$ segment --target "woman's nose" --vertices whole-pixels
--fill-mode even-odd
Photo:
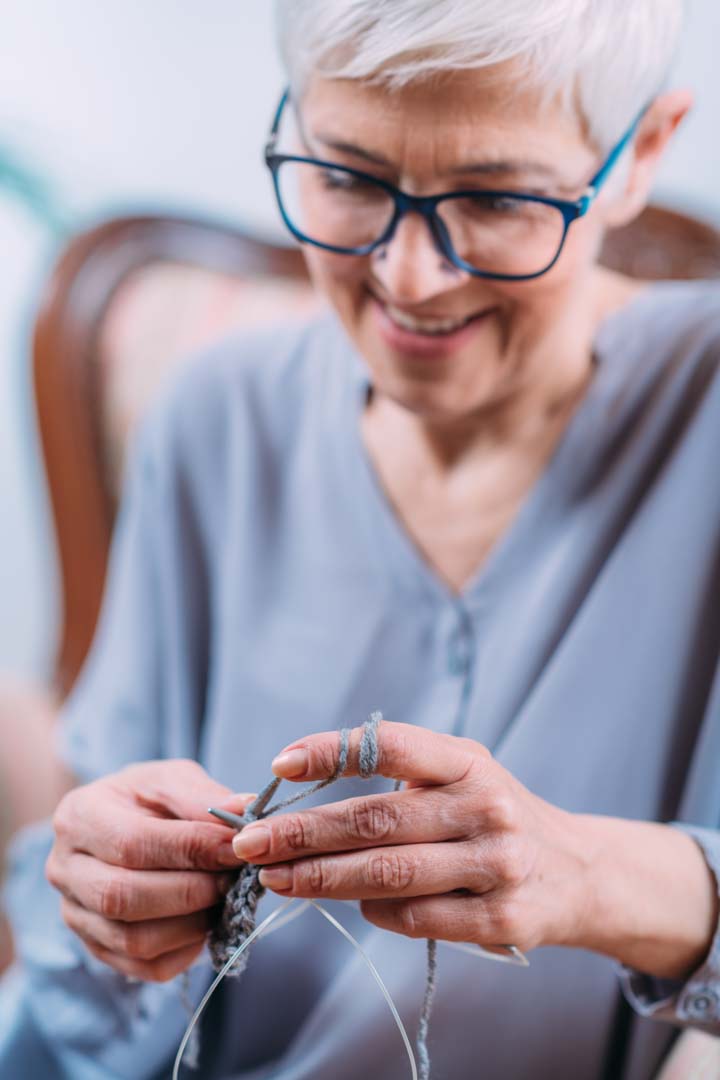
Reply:
[[[416,213],[407,213],[400,221],[390,241],[372,253],[372,265],[374,277],[381,283],[387,296],[408,303],[417,303],[443,292],[455,288],[469,277],[466,272],[454,266],[440,250],[431,231],[429,223]]]

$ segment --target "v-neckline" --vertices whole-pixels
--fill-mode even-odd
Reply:
[[[486,557],[458,592],[446,582],[428,560],[393,505],[368,452],[362,436],[362,416],[371,384],[366,366],[356,353],[356,378],[350,400],[351,414],[348,418],[351,437],[351,456],[356,464],[355,474],[364,488],[358,506],[364,506],[366,498],[373,509],[372,517],[383,531],[382,539],[373,534],[374,547],[382,552],[383,560],[391,562],[393,577],[401,586],[415,591],[419,589],[435,602],[469,610],[486,606],[495,581],[529,531],[542,525],[561,504],[564,487],[561,481],[569,469],[581,456],[595,417],[601,412],[606,390],[612,383],[610,377],[612,351],[606,348],[609,330],[653,294],[653,286],[646,286],[621,307],[607,316],[598,326],[593,341],[594,376],[540,472],[528,489],[509,525],[493,544]]]

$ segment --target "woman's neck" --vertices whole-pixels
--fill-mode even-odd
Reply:
[[[510,528],[521,504],[545,467],[594,377],[592,341],[602,319],[624,305],[639,290],[635,284],[628,287],[608,276],[584,350],[576,349],[565,358],[557,343],[547,355],[544,370],[554,375],[526,393],[453,422],[429,422],[379,393],[372,395],[362,419],[363,439],[379,480],[399,520],[427,562],[452,590],[459,593],[478,571],[503,534]],[[576,333],[571,340],[577,345],[580,336]]]

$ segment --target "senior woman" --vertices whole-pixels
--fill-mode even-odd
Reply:
[[[421,1009],[425,938],[529,951],[529,968],[504,967],[440,945],[437,996],[429,1042],[436,1077],[649,1079],[681,1026],[720,1032],[717,876],[720,853],[719,539],[720,297],[710,284],[641,285],[599,268],[602,235],[641,211],[663,151],[690,101],[665,85],[682,18],[680,0],[481,0],[284,0],[277,13],[291,90],[278,111],[266,151],[285,223],[304,244],[311,275],[334,309],[331,316],[224,345],[192,368],[144,425],[131,469],[99,635],[62,724],[63,755],[82,782],[59,807],[45,885],[46,832],[25,838],[15,856],[14,919],[26,966],[13,1052],[34,1032],[38,1075],[166,1077],[187,1019],[172,979],[188,969],[195,1000],[211,978],[202,943],[240,858],[263,864],[263,884],[279,895],[361,901],[337,909],[378,965],[409,1028]],[[225,983],[203,1027],[202,1078],[383,1078],[408,1075],[403,1046],[365,969],[312,913],[259,944],[244,979]],[[358,723],[375,707],[386,713],[378,738],[381,780],[345,782],[318,802],[234,834],[205,813],[211,803],[241,809],[273,770],[292,781],[328,777],[337,766],[337,727]],[[358,772],[354,737],[348,772]]]

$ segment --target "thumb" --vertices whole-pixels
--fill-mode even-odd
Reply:
[[[154,763],[133,767],[125,772],[123,779],[130,784],[134,801],[159,816],[189,821],[209,822],[216,826],[220,824],[217,818],[208,813],[208,807],[223,807],[241,815],[255,796],[243,793],[234,794],[230,788],[212,778],[199,763],[188,760],[169,760],[161,763]]]
[[[257,797],[257,793],[236,793],[225,799],[216,803],[217,807],[235,813],[242,814],[252,801]]]
[[[187,820],[208,821],[216,825],[221,824],[217,817],[208,812],[210,807],[224,810],[241,816],[256,797],[254,793],[232,793],[230,789],[211,780],[199,790],[188,793],[182,797],[181,802],[185,812],[181,816]]]

